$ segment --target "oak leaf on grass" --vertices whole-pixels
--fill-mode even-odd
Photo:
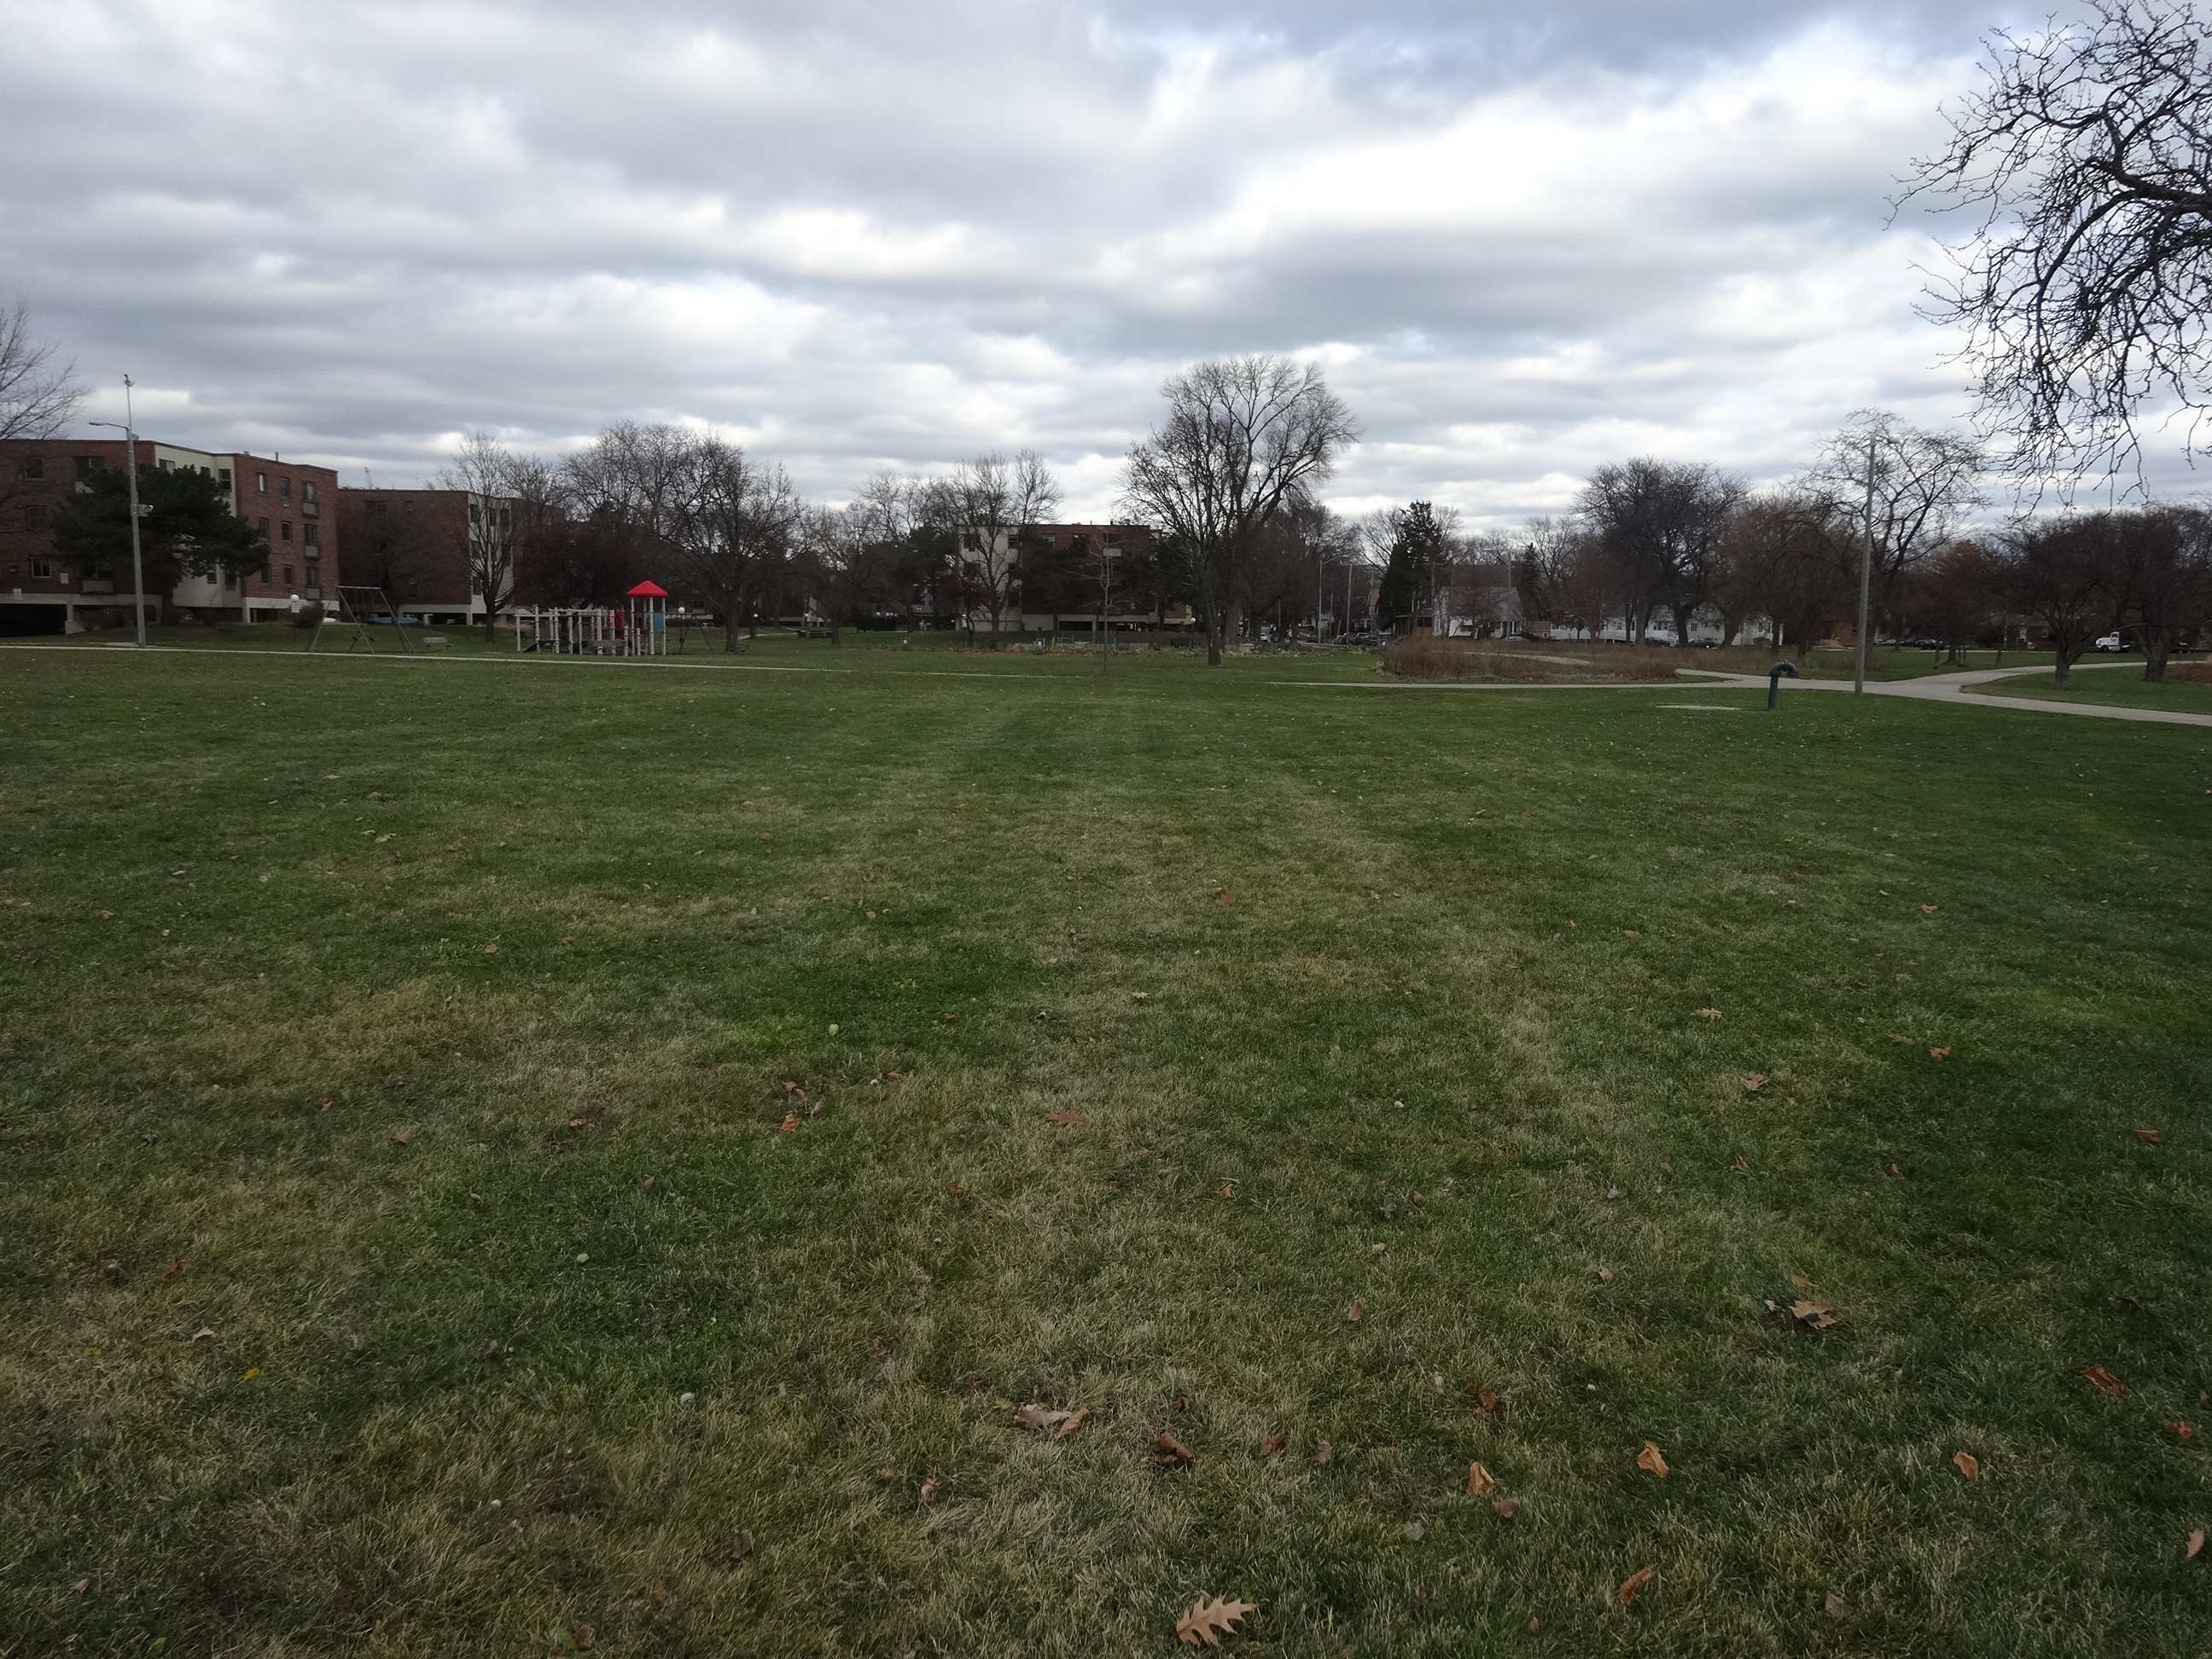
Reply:
[[[413,1136],[413,1130],[394,1131],[388,1138],[392,1144],[403,1146],[409,1145]]]
[[[1286,1431],[1276,1431],[1265,1436],[1260,1443],[1260,1455],[1264,1457],[1272,1457],[1279,1454],[1284,1449],[1287,1441]]]
[[[2141,1143],[2155,1146],[2162,1143],[2162,1136],[2160,1131],[2147,1128],[2136,1131],[2136,1137]]]
[[[1054,1432],[1054,1439],[1066,1439],[1078,1431],[1090,1414],[1087,1407],[1068,1413]]]
[[[1741,1081],[1746,1092],[1757,1092],[1769,1080],[1765,1074],[1755,1073],[1746,1073]]]
[[[1359,1322],[1364,1316],[1364,1300],[1355,1299],[1347,1310],[1346,1318],[1347,1322]]]
[[[1669,1474],[1669,1468],[1662,1451],[1656,1443],[1646,1440],[1636,1460],[1637,1468],[1656,1477],[1664,1479]]]
[[[1212,1600],[1202,1596],[1177,1619],[1176,1628],[1180,1643],[1186,1645],[1219,1648],[1223,1635],[1236,1634],[1238,1623],[1257,1609],[1257,1604],[1234,1600]]]
[[[1970,1453],[1961,1450],[1954,1455],[1952,1462],[1964,1478],[1969,1480],[1978,1480],[1980,1467],[1978,1460]]]
[[[1469,1464],[1466,1489],[1468,1495],[1478,1497],[1486,1497],[1496,1489],[1498,1482],[1483,1463],[1478,1461]]]
[[[2125,1384],[2100,1364],[2089,1367],[2081,1374],[2103,1393],[2114,1397],[2123,1396],[2126,1393]]]
[[[1520,1504],[1517,1499],[1498,1499],[1492,1503],[1493,1510],[1503,1518],[1510,1520],[1516,1516]]]
[[[1618,1602],[1625,1607],[1632,1605],[1638,1593],[1654,1576],[1655,1568],[1646,1566],[1636,1571],[1620,1583],[1617,1591]]]
[[[1060,1127],[1083,1127],[1088,1121],[1082,1115],[1068,1109],[1058,1109],[1046,1114],[1048,1121]]]
[[[1170,1433],[1163,1431],[1155,1442],[1153,1455],[1156,1462],[1165,1468],[1182,1468],[1189,1466],[1194,1455],[1192,1450]]]
[[[786,1134],[793,1133],[800,1126],[801,1121],[795,1111],[787,1111],[779,1125],[780,1132]]]
[[[927,1477],[921,1483],[919,1496],[921,1502],[926,1504],[936,1503],[941,1491],[940,1482],[934,1477]]]
[[[2200,1555],[2203,1548],[2206,1536],[2204,1529],[2200,1528],[2192,1530],[2188,1537],[2185,1553],[2185,1559],[2195,1559]]]
[[[1016,1410],[1012,1416],[1013,1425],[1018,1429],[1034,1431],[1056,1428],[1068,1420],[1074,1414],[1069,1411],[1055,1409],[1036,1404],[1025,1404]]]

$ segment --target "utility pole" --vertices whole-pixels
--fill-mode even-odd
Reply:
[[[1854,696],[1863,695],[1864,684],[1870,586],[1870,571],[1874,544],[1874,500],[1876,433],[1869,429],[1868,435],[1867,477],[1864,503],[1864,540],[1861,562],[1855,659]]]
[[[1111,564],[1117,550],[1116,544],[1102,539],[1100,543],[1102,585],[1099,623],[1102,653],[1102,668],[1105,667],[1110,656],[1110,623]]]
[[[132,551],[137,647],[147,648],[140,519],[142,511],[137,493],[135,421],[131,394],[133,383],[127,373],[123,378],[126,393],[126,421],[119,426],[112,422],[94,421],[88,424],[125,430],[126,437],[125,468]]]

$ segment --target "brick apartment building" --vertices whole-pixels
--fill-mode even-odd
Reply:
[[[181,615],[204,620],[265,620],[291,614],[296,605],[324,599],[338,584],[338,537],[335,532],[337,475],[333,470],[238,453],[204,452],[139,437],[137,462],[165,471],[191,470],[213,477],[228,493],[232,512],[256,524],[269,543],[266,575],[225,580],[185,578],[171,592],[147,594],[149,620]],[[128,625],[131,609],[132,574],[128,558],[104,562],[80,562],[56,551],[52,521],[82,481],[126,464],[124,441],[62,438],[0,444],[0,635],[77,632],[92,626]]]
[[[514,540],[516,507],[512,499],[455,489],[382,489],[346,487],[337,492],[339,521],[349,555],[349,581],[380,588],[396,610],[427,623],[460,624],[483,620],[484,601],[472,584],[473,554],[488,541]]]

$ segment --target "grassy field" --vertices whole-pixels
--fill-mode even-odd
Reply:
[[[2212,1619],[2212,1554],[2184,1559],[2212,1510],[2206,1021],[2212,756],[2199,732],[1908,702],[1671,688],[1470,692],[1325,684],[1308,660],[1119,662],[848,651],[805,644],[729,666],[0,648],[0,1654],[1165,1655],[1177,1613],[1203,1593],[1259,1604],[1233,1649],[1262,1655],[2202,1655]],[[1066,1436],[1014,1426],[1027,1404],[1086,1413]]]
[[[2104,667],[2093,661],[2078,665],[2066,690],[2057,690],[2051,674],[2028,675],[1989,683],[1975,690],[1990,695],[2212,714],[2212,684],[2177,681],[2145,683],[2140,663]]]

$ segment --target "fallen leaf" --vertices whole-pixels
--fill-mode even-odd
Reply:
[[[794,1133],[800,1125],[801,1121],[795,1111],[787,1111],[779,1123],[780,1132],[787,1134]]]
[[[1218,1196],[1225,1200],[1234,1198],[1234,1182],[1230,1182],[1223,1184],[1218,1190]]]
[[[2124,1383],[2114,1376],[2102,1364],[2095,1364],[2081,1374],[2101,1391],[2111,1396],[2118,1397],[2124,1395],[2126,1391]]]
[[[1931,915],[1936,913],[1937,906],[1923,903],[1920,907],[1923,913]]]
[[[1939,1061],[1946,1060],[1953,1050],[1950,1046],[1939,1047],[1931,1047],[1928,1051],[1932,1060]]]
[[[1046,1115],[1048,1121],[1060,1127],[1073,1127],[1084,1126],[1087,1121],[1084,1116],[1070,1109],[1061,1109],[1051,1111]]]
[[[1073,1413],[1030,1403],[1018,1408],[1013,1413],[1012,1422],[1017,1428],[1033,1431],[1055,1427],[1067,1419]]]
[[[1899,1043],[1905,1043],[1910,1042],[1910,1037],[1899,1034],[1890,1034],[1890,1041]]]
[[[2181,1441],[2186,1443],[2194,1437],[2194,1426],[2186,1421],[2173,1421],[2165,1425],[2166,1429]]]
[[[588,1650],[595,1646],[595,1634],[590,1626],[578,1626],[574,1634],[574,1644],[578,1650]]]
[[[1474,1462],[1469,1464],[1466,1490],[1468,1494],[1480,1498],[1487,1496],[1495,1490],[1498,1482],[1481,1462]]]
[[[1789,1276],[1792,1283],[1802,1288],[1808,1289],[1816,1288],[1813,1281],[1800,1273],[1792,1272]]]
[[[919,1495],[921,1502],[926,1504],[936,1502],[941,1491],[940,1484],[935,1477],[928,1477],[924,1479],[921,1484]]]
[[[1162,1467],[1170,1468],[1188,1468],[1194,1455],[1190,1449],[1170,1433],[1162,1431],[1155,1443],[1154,1452],[1155,1461]]]
[[[1749,1167],[1747,1161],[1742,1155],[1739,1154],[1733,1158],[1732,1168],[1738,1170],[1747,1170]]]
[[[964,1186],[961,1183],[954,1182],[949,1184],[948,1190],[949,1194],[955,1195],[964,1194]]]
[[[1260,1444],[1260,1454],[1264,1457],[1272,1457],[1279,1454],[1285,1448],[1287,1439],[1286,1431],[1276,1431],[1264,1437]]]
[[[1494,1390],[1470,1383],[1466,1391],[1475,1395],[1479,1414],[1486,1417],[1494,1416],[1504,1405],[1502,1396]]]
[[[1659,1447],[1653,1442],[1646,1440],[1636,1460],[1637,1467],[1656,1478],[1666,1478],[1669,1473],[1669,1468]]]
[[[2160,1131],[2148,1129],[2138,1129],[2136,1133],[2136,1138],[2141,1142],[2150,1145],[2160,1145],[2162,1141],[2162,1136]]]
[[[1179,1617],[1175,1626],[1179,1640],[1185,1645],[1219,1648],[1221,1636],[1236,1633],[1238,1623],[1256,1609],[1257,1604],[1232,1600],[1210,1601],[1203,1595]]]
[[[1172,1409],[1177,1412],[1188,1411],[1189,1405],[1188,1396],[1184,1394],[1178,1394],[1171,1402]]]
[[[182,1274],[185,1269],[185,1265],[180,1257],[172,1257],[166,1265],[161,1275],[161,1282],[164,1284],[171,1282]]]
[[[413,1131],[410,1130],[394,1131],[388,1138],[391,1144],[404,1146],[411,1141]]]
[[[1620,1583],[1617,1592],[1618,1601],[1624,1607],[1632,1605],[1641,1589],[1654,1576],[1655,1569],[1648,1566],[1639,1570]]]
[[[191,1340],[196,1342],[201,1340],[216,1338],[217,1333],[211,1328],[204,1326],[194,1333]]]
[[[1803,1326],[1817,1331],[1831,1329],[1838,1322],[1831,1305],[1824,1301],[1802,1299],[1791,1303],[1790,1311],[1792,1316]]]
[[[1517,1499],[1500,1499],[1493,1502],[1492,1508],[1502,1518],[1511,1519],[1517,1514],[1520,1504]]]
[[[1756,1092],[1769,1080],[1765,1074],[1755,1073],[1745,1074],[1741,1080],[1743,1088],[1748,1092]]]
[[[1607,1266],[1600,1265],[1595,1272],[1601,1283],[1611,1283],[1614,1277],[1613,1271]]]
[[[2205,1540],[2205,1531],[2202,1528],[2191,1530],[2187,1540],[2185,1554],[2185,1559],[2196,1559],[2203,1551]]]
[[[1087,1419],[1089,1414],[1088,1408],[1083,1408],[1067,1414],[1064,1421],[1060,1423],[1054,1435],[1054,1439],[1065,1439],[1075,1432]]]
[[[1313,1455],[1313,1461],[1318,1466],[1326,1467],[1333,1462],[1334,1451],[1332,1443],[1324,1438],[1317,1443]]]
[[[1638,930],[1623,929],[1623,936],[1632,939],[1639,936]]]
[[[1218,901],[1221,906],[1226,908],[1233,905],[1234,900],[1232,891],[1226,888],[1217,889]]]
[[[1893,1162],[1886,1164],[1882,1166],[1882,1170],[1886,1176],[1895,1178],[1902,1178],[1903,1172],[1898,1164]]]
[[[483,949],[483,954],[494,954],[497,952],[498,948],[495,944],[488,944]]]
[[[1841,1622],[1847,1620],[1849,1614],[1848,1604],[1841,1595],[1831,1591],[1826,1597],[1825,1609],[1830,1619]],[[1923,907],[1925,910],[1933,907]]]
[[[72,1583],[71,1591],[75,1594],[83,1594],[88,1587],[88,1579],[81,1579]]]
[[[332,1109],[334,1103],[334,1097],[323,1097],[319,1104],[319,1109],[322,1111],[327,1111]]]
[[[1954,1454],[1952,1461],[1963,1477],[1970,1480],[1978,1480],[1979,1462],[1969,1453],[1962,1450]]]
[[[1364,1301],[1356,1299],[1351,1305],[1346,1315],[1347,1322],[1358,1322],[1364,1316]]]
[[[1695,1017],[1709,1019],[1717,1019],[1722,1018],[1722,1012],[1717,1008],[1705,1008],[1696,1011]]]

